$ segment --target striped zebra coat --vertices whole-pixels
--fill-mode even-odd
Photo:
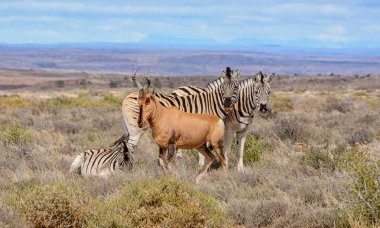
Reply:
[[[267,76],[259,72],[259,73],[247,79],[239,82],[239,99],[234,105],[233,111],[231,111],[225,120],[225,138],[224,142],[225,154],[227,161],[231,150],[232,142],[235,133],[238,147],[238,163],[237,168],[240,172],[244,170],[243,158],[244,156],[244,146],[247,135],[252,125],[255,113],[259,112],[262,115],[267,115],[269,112],[268,103],[271,90],[270,83],[274,75]]]
[[[78,154],[72,163],[69,172],[72,173],[77,172],[85,177],[92,177],[97,176],[101,177],[106,178],[118,170],[122,170],[126,169],[130,170],[132,167],[131,158],[128,153],[126,153],[127,148],[125,142],[123,142],[122,145],[120,144],[114,147],[98,149],[92,149],[84,151]]]

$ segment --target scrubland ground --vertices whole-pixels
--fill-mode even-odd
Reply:
[[[237,159],[236,144],[230,156],[230,168],[226,176],[219,170],[213,168],[202,182],[195,185],[195,176],[198,170],[197,153],[193,151],[184,151],[183,158],[177,160],[175,176],[163,176],[157,164],[158,150],[149,132],[144,135],[134,156],[134,170],[117,173],[107,180],[96,178],[86,179],[74,174],[68,174],[69,167],[76,154],[86,149],[107,147],[122,134],[124,127],[120,108],[123,97],[136,89],[117,88],[75,89],[68,88],[51,91],[16,90],[2,91],[7,95],[0,98],[0,226],[19,227],[37,226],[42,227],[76,226],[103,227],[163,226],[172,227],[227,227],[239,225],[250,227],[356,227],[380,225],[380,99],[379,78],[369,78],[374,82],[358,87],[354,82],[332,89],[320,86],[314,80],[295,86],[282,88],[280,84],[289,85],[294,78],[275,79],[270,102],[272,114],[265,119],[257,115],[246,143],[244,160],[246,168],[244,173],[237,172],[236,165]],[[167,93],[171,89],[161,89]]]

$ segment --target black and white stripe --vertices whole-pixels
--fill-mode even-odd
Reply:
[[[234,108],[225,119],[225,124],[226,128],[224,145],[226,158],[228,158],[231,148],[233,138],[236,133],[236,137],[238,148],[239,158],[237,167],[240,172],[244,169],[243,159],[244,151],[244,145],[247,134],[249,131],[253,121],[254,116],[257,111],[261,114],[265,115],[269,112],[268,103],[271,90],[270,83],[274,75],[266,76],[260,72],[252,77],[239,82],[239,90],[238,101],[235,103]]]
[[[72,163],[71,167],[69,171],[71,173],[77,172],[85,177],[90,177],[97,176],[106,178],[113,173],[118,170],[131,169],[132,167],[131,159],[132,159],[126,151],[127,150],[125,142],[114,147],[98,149],[92,149],[84,151],[78,154]]]

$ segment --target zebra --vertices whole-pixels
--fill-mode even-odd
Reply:
[[[196,87],[181,87],[174,91],[168,95],[157,93],[157,97],[162,105],[167,106],[175,106],[180,110],[186,112],[205,114],[214,114],[223,120],[227,115],[228,111],[238,99],[238,90],[240,71],[238,70],[234,71],[228,66],[225,71],[221,71],[221,77],[209,83],[204,89]],[[127,145],[129,152],[133,152],[136,148],[139,141],[145,131],[149,128],[148,123],[140,128],[137,123],[140,111],[137,100],[138,98],[138,92],[134,92],[125,97],[122,103],[122,112],[126,130],[124,134],[129,135],[129,139]],[[136,71],[135,71],[132,78],[140,90],[143,86],[134,79]],[[120,142],[115,141],[115,145]],[[150,83],[148,79],[148,87]],[[123,136],[119,140],[123,140]]]
[[[224,140],[225,156],[227,161],[230,153],[234,135],[236,134],[236,138],[238,147],[237,149],[239,155],[237,168],[239,172],[244,170],[243,158],[244,152],[244,146],[247,134],[252,124],[255,112],[259,112],[260,115],[267,115],[270,111],[268,105],[268,103],[271,91],[270,83],[275,75],[273,74],[269,76],[265,75],[260,71],[258,74],[239,82],[239,91],[238,100],[234,105],[233,109],[225,119],[225,136]],[[202,162],[200,159],[200,165]]]
[[[132,158],[129,153],[126,152],[127,150],[126,142],[128,138],[123,136],[122,142],[117,145],[113,145],[109,148],[96,149],[92,149],[84,151],[78,154],[72,163],[69,172],[70,173],[78,172],[80,174],[85,177],[90,177],[97,176],[101,177],[106,178],[118,170],[125,170],[123,169],[131,170],[132,166]]]

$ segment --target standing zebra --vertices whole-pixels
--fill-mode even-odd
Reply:
[[[238,99],[238,89],[240,72],[238,70],[234,72],[227,66],[226,71],[222,71],[221,77],[208,84],[205,89],[200,89],[196,87],[181,87],[175,91],[168,95],[157,93],[157,98],[163,106],[175,106],[180,110],[185,112],[205,114],[213,114],[224,120],[227,114],[225,110],[230,109]],[[129,153],[130,152],[134,151],[143,133],[149,128],[149,124],[146,124],[140,128],[137,123],[140,111],[137,100],[138,98],[138,92],[134,92],[126,96],[123,101],[122,107],[122,111],[127,134],[130,136],[127,144]],[[141,84],[136,83],[140,90],[142,88]],[[117,145],[123,138],[122,136],[121,139],[115,142]]]
[[[239,90],[238,101],[234,105],[233,111],[231,111],[225,120],[225,124],[226,128],[225,133],[225,138],[224,142],[225,154],[227,160],[230,153],[234,134],[236,133],[236,136],[239,156],[237,168],[240,172],[244,170],[243,158],[244,150],[244,145],[248,131],[252,123],[254,117],[255,111],[259,111],[260,113],[265,115],[269,113],[268,103],[271,90],[270,83],[275,75],[266,76],[260,72],[259,73],[249,78],[244,80],[239,83]]]
[[[98,176],[106,178],[110,175],[117,170],[130,169],[132,168],[132,158],[128,152],[127,154],[127,148],[125,140],[113,147],[105,149],[91,149],[80,153],[74,160],[69,171],[70,173],[79,172],[82,176],[87,177]]]

